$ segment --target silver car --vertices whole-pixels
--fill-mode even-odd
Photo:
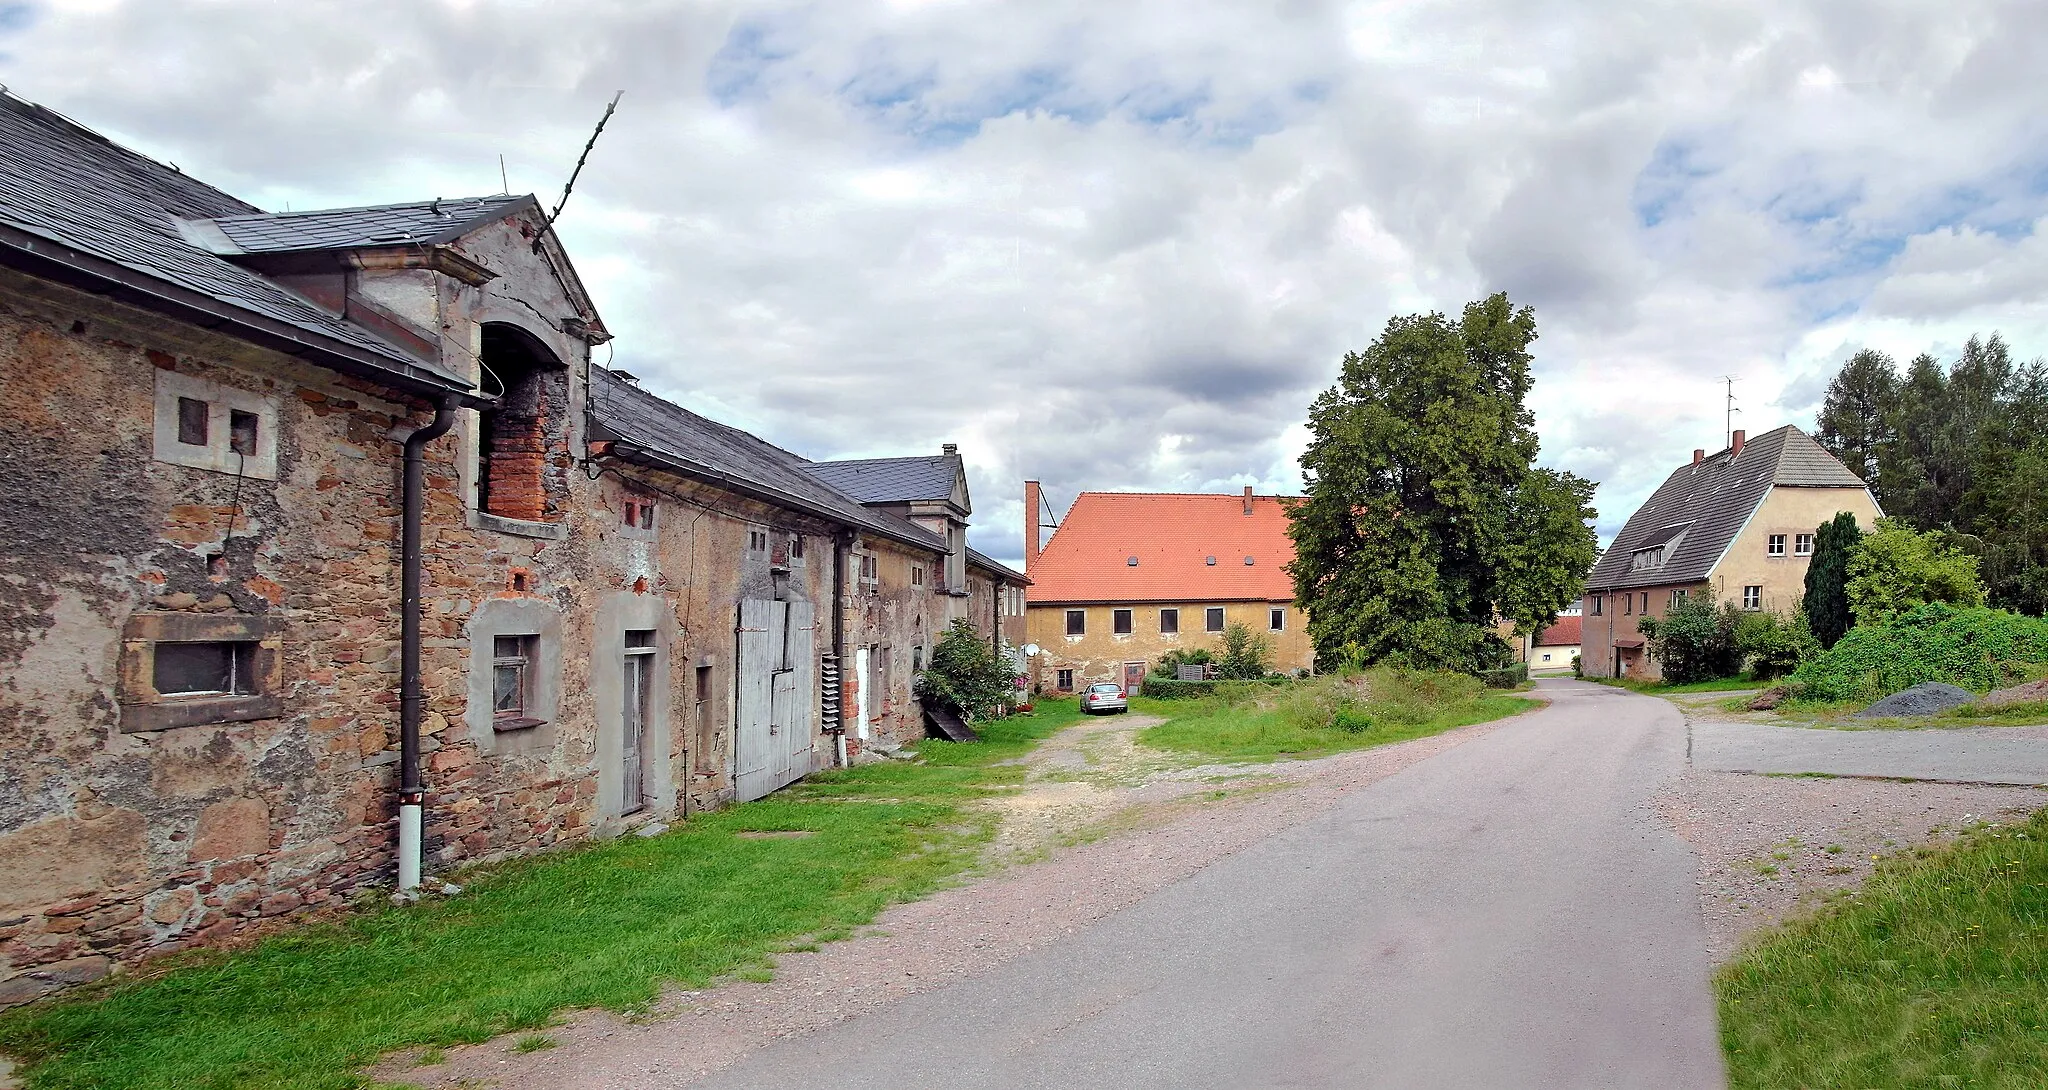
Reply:
[[[1124,712],[1129,709],[1124,689],[1115,683],[1104,682],[1090,685],[1081,695],[1080,708],[1084,714],[1093,714],[1097,712]]]

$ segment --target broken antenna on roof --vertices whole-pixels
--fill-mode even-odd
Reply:
[[[596,141],[603,131],[623,95],[623,89],[614,95],[585,145],[565,186],[561,197],[553,211],[547,216],[541,232],[537,234],[533,242],[533,251],[538,253],[544,239],[560,215]]]

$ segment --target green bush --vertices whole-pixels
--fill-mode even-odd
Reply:
[[[1948,682],[1980,693],[2024,678],[2033,666],[2048,662],[2048,620],[1983,608],[1960,609],[1938,602],[1911,610],[1882,625],[1860,625],[1850,630],[1834,647],[1803,663],[1791,677],[1803,699],[1831,701],[1874,699],[1925,682]]]
[[[1648,638],[1650,654],[1659,662],[1664,682],[1682,684],[1733,677],[1741,672],[1743,656],[1736,643],[1736,631],[1741,614],[1731,606],[1715,606],[1711,594],[1693,594],[1671,607],[1662,619],[1643,617],[1638,623],[1638,629]]]
[[[1572,658],[1571,663],[1571,667],[1572,675],[1576,678],[1584,678],[1582,659],[1580,654],[1575,653]]]
[[[1495,688],[1512,688],[1528,681],[1529,675],[1527,663],[1518,663],[1510,666],[1487,670],[1478,671],[1476,677],[1488,687]]]
[[[933,647],[929,667],[916,678],[914,689],[920,700],[934,701],[970,719],[986,719],[1015,694],[1016,673],[988,641],[981,638],[966,619],[956,619]]]
[[[1975,558],[1962,552],[1939,533],[1917,531],[1899,520],[1879,519],[1877,531],[1864,536],[1848,559],[1846,591],[1857,626],[1879,624],[1916,607],[1931,603],[1949,603],[1964,607],[1981,607],[1987,598]]]
[[[1807,659],[1818,653],[1820,649],[1803,612],[1796,612],[1788,618],[1767,612],[1743,613],[1735,625],[1734,644],[1756,680],[1767,681],[1793,672]]]
[[[1156,675],[1145,678],[1142,687],[1142,695],[1161,700],[1183,700],[1204,698],[1215,695],[1217,687],[1224,683],[1213,680],[1185,681],[1170,677]]]
[[[1217,660],[1217,673],[1222,679],[1251,680],[1261,679],[1267,674],[1271,651],[1269,641],[1263,636],[1254,634],[1245,624],[1234,622],[1226,626],[1222,634],[1222,654]]]
[[[1178,667],[1182,665],[1208,665],[1214,662],[1215,658],[1209,650],[1200,648],[1194,649],[1180,649],[1176,648],[1165,653],[1153,668],[1151,676],[1171,679],[1177,677]]]

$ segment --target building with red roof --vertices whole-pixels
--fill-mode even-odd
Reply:
[[[1043,498],[1037,481],[1026,481],[1027,632],[1040,652],[1034,665],[1042,688],[1065,692],[1094,681],[1117,681],[1133,689],[1159,657],[1174,649],[1219,651],[1224,626],[1240,622],[1269,641],[1273,668],[1290,672],[1313,665],[1314,651],[1285,566],[1295,557],[1282,497],[1254,495],[1251,489],[1224,494],[1082,492],[1041,549]]]
[[[1572,661],[1580,655],[1582,624],[1582,617],[1578,615],[1560,616],[1556,622],[1542,630],[1534,639],[1528,653],[1528,662],[1532,672],[1571,670]]]

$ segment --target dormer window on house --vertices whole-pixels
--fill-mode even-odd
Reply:
[[[545,346],[524,330],[502,323],[486,323],[482,329],[481,363],[484,391],[497,395],[496,407],[479,411],[475,504],[479,512],[527,522],[547,521],[553,512],[548,489],[549,447],[566,445],[566,436],[555,434],[567,421],[568,372]]]
[[[1670,560],[1690,523],[1668,526],[1649,534],[1635,546],[1631,553],[1630,570],[1637,571],[1662,567]]]

